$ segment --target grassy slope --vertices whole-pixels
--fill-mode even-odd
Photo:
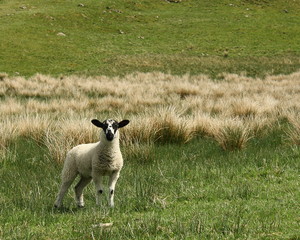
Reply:
[[[163,0],[115,1],[83,1],[85,7],[78,7],[78,1],[37,1],[29,0],[24,3],[14,0],[1,0],[0,5],[0,31],[5,36],[1,38],[0,47],[0,71],[12,74],[18,72],[22,75],[31,75],[37,72],[51,74],[69,74],[73,73],[93,75],[97,74],[118,75],[134,71],[151,71],[156,70],[180,74],[188,72],[195,74],[199,73],[216,74],[223,71],[234,72],[246,71],[251,75],[260,75],[266,72],[290,72],[300,68],[299,58],[300,50],[297,37],[300,33],[299,23],[298,25],[300,5],[298,1],[240,1],[233,0],[211,1],[184,0],[180,3],[169,3]],[[60,32],[66,33],[66,37],[56,36]]]
[[[259,140],[253,140],[251,146],[243,152],[222,152],[215,143],[208,140],[199,139],[184,146],[169,145],[157,146],[153,152],[143,159],[126,159],[126,164],[119,182],[116,197],[116,209],[110,210],[105,199],[101,207],[95,207],[93,184],[89,186],[85,193],[86,199],[86,208],[77,210],[72,197],[73,191],[69,193],[65,200],[66,209],[61,211],[52,210],[52,206],[59,183],[59,172],[61,167],[48,161],[47,152],[32,142],[24,139],[16,143],[17,148],[12,148],[17,157],[1,162],[0,213],[0,239],[93,239],[126,239],[276,239],[300,239],[299,224],[299,150],[282,145],[277,132],[272,136]],[[113,221],[113,228],[103,229],[92,225]]]
[[[108,209],[104,201],[102,208],[95,207],[92,184],[86,191],[86,208],[78,211],[75,207],[71,192],[64,201],[68,209],[54,212],[52,206],[59,183],[60,166],[53,164],[46,150],[32,141],[21,139],[12,146],[12,156],[0,161],[0,239],[94,239],[212,239],[299,239],[299,149],[283,145],[276,131],[272,136],[252,142],[245,151],[225,153],[209,140],[198,139],[184,146],[171,145],[157,146],[147,159],[127,159],[117,190],[115,210]],[[26,5],[13,0],[0,3],[0,33],[5,33],[0,42],[0,71],[13,74],[17,71],[22,75],[31,75],[37,72],[53,74],[122,74],[133,71],[171,71],[179,74],[187,72],[216,74],[223,71],[237,72],[247,70],[251,75],[260,74],[266,71],[289,72],[299,68],[299,48],[296,37],[299,33],[298,21],[299,1],[241,1],[190,1],[174,4],[156,0],[152,1],[84,1],[85,7],[78,7],[76,1],[26,1]],[[101,222],[115,222],[109,230],[91,226]],[[58,37],[57,32],[65,32],[66,37]],[[229,57],[225,58],[223,53],[227,48]],[[114,9],[123,11],[118,14]],[[26,9],[18,8],[25,5]]]

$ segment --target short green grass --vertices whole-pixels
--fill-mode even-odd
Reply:
[[[86,208],[77,210],[73,197],[73,189],[70,190],[64,201],[65,207],[60,210],[53,209],[53,205],[59,185],[61,166],[53,162],[45,148],[29,139],[20,139],[10,146],[11,155],[1,160],[0,211],[0,239],[300,239],[299,199],[300,195],[299,181],[300,157],[300,149],[284,144],[277,131],[267,137],[260,139],[252,139],[247,149],[242,151],[224,152],[213,140],[200,138],[184,145],[169,144],[152,146],[151,152],[146,155],[127,156],[116,190],[115,209],[109,209],[106,196],[100,207],[95,205],[94,186],[90,183],[85,192]],[[99,227],[99,223],[114,223],[111,227],[105,228]]]
[[[215,76],[223,72],[244,72],[252,76],[259,76],[269,73],[289,73],[300,68],[299,58],[300,54],[299,39],[300,32],[299,23],[300,2],[279,0],[272,1],[230,0],[213,1],[183,0],[179,3],[170,3],[164,0],[136,0],[96,1],[88,0],[82,1],[83,6],[77,6],[81,2],[72,0],[64,1],[51,0],[47,1],[38,0],[22,2],[15,0],[0,0],[0,30],[1,34],[0,51],[0,72],[29,76],[38,73],[57,75],[81,74],[90,75],[121,75],[137,71],[155,71],[170,72],[174,74],[198,74],[202,73]],[[57,36],[61,32],[67,36]]]

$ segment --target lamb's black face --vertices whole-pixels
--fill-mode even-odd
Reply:
[[[112,141],[115,137],[118,129],[123,127],[127,125],[129,122],[129,120],[124,120],[118,123],[117,121],[110,119],[106,120],[102,122],[96,119],[93,119],[92,122],[94,125],[100,128],[102,128],[106,136],[106,138],[108,141]]]
[[[116,121],[112,120],[109,119],[109,120],[104,121],[103,124],[103,128],[102,128],[105,134],[108,141],[112,141],[113,140],[118,129],[118,123]]]

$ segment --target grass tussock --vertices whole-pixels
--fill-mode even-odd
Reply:
[[[2,125],[0,131],[1,138],[0,139],[0,148],[2,151],[16,138],[18,134],[16,126],[17,125],[8,118],[5,118],[1,120]]]
[[[157,129],[157,136],[156,138],[159,143],[185,143],[189,141],[193,138],[193,133],[192,128],[188,120],[183,116],[183,112],[181,112],[177,109],[173,107],[166,108],[160,109],[159,108],[157,116],[154,116],[153,122]]]
[[[152,114],[147,111],[141,114],[136,115],[132,120],[130,125],[122,130],[122,141],[126,144],[130,144],[145,143],[147,144],[155,142],[160,143],[185,143],[189,141],[193,138],[193,132],[192,128],[187,119],[180,110],[170,107],[161,108]]]
[[[253,137],[253,135],[249,127],[250,126],[245,125],[242,121],[235,119],[232,120],[224,123],[224,125],[220,127],[218,132],[214,136],[216,140],[222,148],[223,150],[228,151],[240,150],[246,147],[247,142]]]
[[[2,136],[0,142],[2,150],[14,139],[18,137],[29,137],[45,144],[58,162],[62,160],[65,152],[73,146],[82,143],[97,141],[97,130],[91,127],[90,120],[98,115],[98,119],[112,118],[119,120],[125,117],[131,120],[131,124],[121,130],[121,140],[123,145],[135,147],[139,144],[148,146],[154,143],[185,143],[196,137],[212,137],[225,150],[243,149],[251,137],[260,137],[268,133],[274,123],[284,116],[284,112],[290,112],[294,114],[300,111],[300,84],[294,84],[300,81],[300,72],[287,75],[268,76],[263,79],[246,77],[245,75],[229,74],[222,74],[221,80],[213,80],[204,75],[194,76],[185,75],[180,76],[156,72],[152,73],[136,73],[127,75],[123,77],[91,77],[69,76],[57,78],[38,74],[28,79],[21,77],[12,77],[5,75],[0,82],[0,116],[3,126],[0,131]],[[293,142],[297,142],[298,120],[289,119],[293,127],[287,132]]]
[[[54,159],[58,162],[63,162],[65,157],[66,152],[75,146],[80,144],[89,143],[97,141],[97,136],[96,138],[97,133],[96,129],[91,125],[87,119],[83,120],[77,120],[65,119],[56,123],[48,129],[47,129],[45,134],[44,143],[48,149],[51,154],[53,159]]]
[[[288,142],[289,142],[296,145],[300,146],[300,118],[299,114],[291,113],[289,113],[287,117],[290,124],[290,125],[286,131],[287,138]]]
[[[154,145],[153,143],[145,144],[134,143],[129,145],[123,148],[124,159],[130,159],[130,161],[134,161],[134,160],[141,163],[147,163],[152,162],[155,158],[155,154]]]

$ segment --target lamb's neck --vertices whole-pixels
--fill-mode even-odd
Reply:
[[[99,143],[98,146],[99,152],[108,152],[115,153],[120,151],[120,149],[119,140],[117,136],[116,138],[111,141],[109,141],[106,139],[101,138]]]

